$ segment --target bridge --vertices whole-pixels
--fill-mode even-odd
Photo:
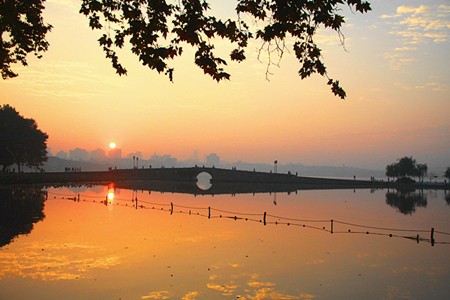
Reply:
[[[123,182],[142,181],[153,182],[151,181],[166,182],[170,185],[185,185],[196,184],[198,175],[202,173],[206,173],[210,175],[212,185],[263,185],[267,186],[272,185],[280,185],[313,186],[318,189],[322,186],[333,187],[361,188],[387,187],[393,183],[358,180],[330,179],[326,178],[302,177],[289,173],[285,174],[281,173],[273,173],[209,167],[189,167],[185,168],[159,168],[137,169],[121,169],[106,171],[82,172],[59,172],[37,173],[0,173],[0,185],[17,184],[65,184],[88,183]]]

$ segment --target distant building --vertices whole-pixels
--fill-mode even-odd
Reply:
[[[107,157],[105,151],[99,148],[90,152],[90,160],[93,161],[106,161],[107,159]]]
[[[207,155],[205,159],[205,162],[207,166],[218,166],[220,163],[220,157],[215,153],[211,153]]]
[[[115,159],[113,160],[120,159],[122,158],[122,150],[117,148],[113,148],[115,149],[110,149],[108,153],[109,160],[110,159]]]
[[[75,149],[69,151],[69,159],[77,161],[88,161],[89,159],[89,153],[87,150],[79,148],[75,148]]]
[[[159,167],[163,166],[168,167],[172,167],[177,165],[177,159],[172,157],[171,155],[160,155],[154,154],[150,159],[151,164],[155,166],[155,167]]]
[[[68,159],[68,153],[64,151],[60,150],[62,151],[58,151],[55,155],[57,157],[61,159]]]

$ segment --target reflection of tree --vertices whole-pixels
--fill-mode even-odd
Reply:
[[[417,207],[427,207],[427,199],[426,195],[424,195],[422,190],[418,192],[415,190],[407,190],[399,189],[401,190],[389,191],[386,194],[386,203],[392,207],[398,208],[401,213],[406,214],[410,214],[414,213]]]
[[[43,212],[45,197],[45,192],[40,188],[7,188],[3,189],[0,189],[0,247],[9,244],[14,238],[20,234],[29,234],[33,228],[33,224],[44,219],[45,216]]]

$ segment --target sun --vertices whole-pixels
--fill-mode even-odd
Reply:
[[[115,149],[116,147],[116,143],[112,142],[109,143],[109,148],[111,149]]]

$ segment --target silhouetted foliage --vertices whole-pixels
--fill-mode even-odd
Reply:
[[[261,41],[260,53],[265,51],[269,56],[269,66],[274,63],[271,58],[274,54],[280,58],[287,49],[285,42],[291,39],[293,43],[292,49],[301,66],[298,73],[302,79],[316,73],[326,77],[333,93],[344,99],[346,94],[337,81],[329,77],[323,59],[321,50],[315,42],[314,37],[320,27],[333,29],[344,43],[341,28],[345,21],[341,13],[342,6],[347,6],[360,13],[365,13],[371,9],[369,2],[362,0],[324,0],[320,1],[268,0],[236,0],[237,20],[222,20],[210,14],[209,0],[182,0],[176,1],[154,0],[83,0],[80,13],[88,17],[90,27],[104,32],[98,40],[106,55],[119,75],[124,75],[128,72],[120,62],[116,50],[124,47],[128,41],[132,53],[137,55],[142,64],[160,73],[164,72],[172,81],[174,68],[167,64],[172,59],[182,54],[183,50],[182,44],[188,44],[196,49],[194,63],[215,80],[220,81],[231,77],[225,70],[227,59],[215,55],[215,38],[228,40],[234,47],[229,54],[229,59],[239,62],[245,60],[245,51],[251,38]],[[45,39],[45,33],[52,27],[42,24],[42,1],[36,0],[32,1],[34,10],[26,10],[21,6],[31,1],[3,0],[2,16],[8,16],[4,21],[3,31],[23,40],[26,46],[19,45],[21,57],[30,52],[46,51],[48,44]],[[15,62],[12,53],[2,48],[2,74],[4,78],[15,76],[10,69],[10,64]],[[18,24],[22,26],[35,24],[36,30],[31,34],[22,34],[11,29]],[[251,26],[244,20],[243,15],[250,16]],[[31,17],[31,21],[21,22],[25,15]],[[9,17],[9,10],[13,11],[13,18]],[[262,24],[264,28],[257,28],[257,24]]]
[[[47,134],[38,129],[36,122],[32,119],[27,119],[23,117],[12,107],[8,105],[4,105],[0,107],[0,164],[2,167],[2,171],[6,171],[11,165],[16,164],[20,173],[24,165],[38,169],[47,159],[46,142],[48,138]]]
[[[45,216],[43,212],[45,199],[45,192],[40,188],[34,188],[29,187],[25,188],[0,188],[0,247],[9,244],[17,236],[21,234],[27,234],[31,232],[33,228],[33,224],[43,220]]]
[[[421,181],[427,173],[428,168],[426,164],[418,164],[414,158],[410,157],[403,157],[395,163],[386,166],[386,176],[398,178],[397,181],[399,182],[406,183],[415,182],[409,177],[418,177]]]
[[[41,58],[41,53],[48,49],[49,44],[44,36],[51,30],[52,26],[43,24],[42,11],[44,9],[43,2],[46,0],[0,0],[0,71],[3,79],[16,77],[18,73],[14,73],[11,68],[11,64],[20,63],[25,66],[27,65],[26,55],[33,52],[38,58]]]
[[[444,177],[447,178],[450,182],[450,167],[447,167],[446,172],[445,170]]]
[[[398,208],[399,212],[406,214],[411,214],[415,212],[417,207],[427,207],[427,197],[423,193],[423,191],[416,192],[415,190],[404,190],[400,189],[395,191],[388,191],[386,194],[386,203],[392,207]]]

